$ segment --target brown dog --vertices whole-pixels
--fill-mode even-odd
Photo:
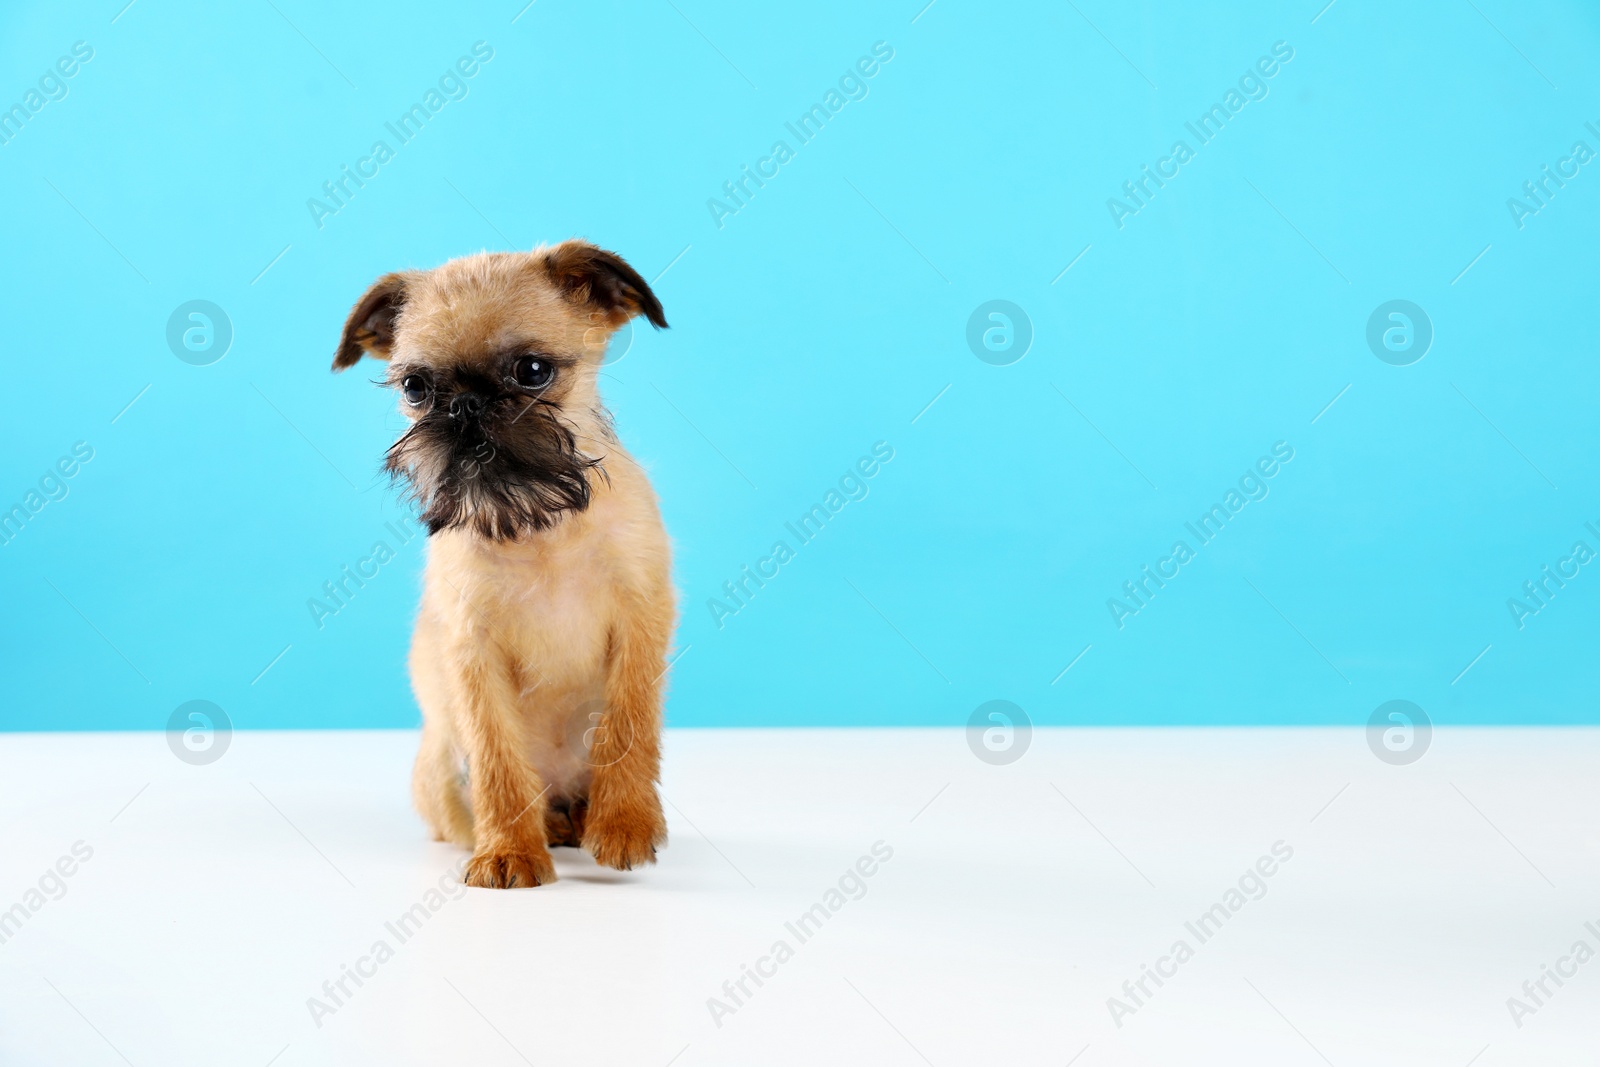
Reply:
[[[368,354],[389,361],[387,377],[411,426],[388,450],[386,469],[408,482],[432,536],[410,659],[413,688],[425,718],[413,782],[415,803],[436,836],[474,850],[463,877],[469,886],[538,886],[556,879],[547,845],[583,845],[601,864],[622,869],[652,861],[667,832],[657,792],[662,683],[675,615],[668,542],[648,478],[617,440],[597,388],[597,372],[610,335],[638,313],[659,329],[667,325],[660,303],[644,279],[619,257],[581,241],[524,253],[486,253],[454,260],[432,270],[389,274],[378,280],[352,309],[333,365],[338,372]]]

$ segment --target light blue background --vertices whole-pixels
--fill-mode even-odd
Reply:
[[[624,439],[652,471],[674,539],[683,617],[668,709],[671,724],[960,724],[984,700],[1015,700],[1038,723],[1360,723],[1386,699],[1413,699],[1439,722],[1598,722],[1600,567],[1589,566],[1519,631],[1506,601],[1600,522],[1595,305],[1600,165],[1590,164],[1519,230],[1506,201],[1600,122],[1595,63],[1600,14],[1580,3],[1280,4],[978,4],[957,0],[769,6],[691,1],[324,6],[299,0],[213,5],[113,1],[9,7],[0,19],[0,101],[9,106],[80,39],[95,55],[0,153],[6,236],[0,272],[7,415],[0,423],[0,507],[10,508],[80,439],[96,454],[0,553],[5,729],[159,728],[184,700],[215,700],[239,727],[396,726],[418,721],[402,667],[423,556],[419,537],[319,630],[306,601],[368,551],[403,507],[376,470],[399,421],[372,364],[336,378],[327,369],[347,309],[380,272],[581,235],[624,254],[657,285],[673,329],[639,328],[605,385]],[[1280,439],[1296,457],[1193,563],[1120,631],[1105,604]],[[880,439],[896,457],[746,608],[718,629],[706,604]],[[495,58],[320,231],[305,204],[480,39]],[[1295,50],[1268,88],[1120,230],[1105,203],[1176,140],[1279,40]],[[1425,307],[1436,330],[1431,352],[1409,368],[1379,362],[1363,339],[1371,310],[1396,297]],[[225,307],[236,335],[225,359],[201,368],[177,360],[163,338],[169,313],[192,298]],[[992,367],[966,347],[967,316],[995,297],[1025,308],[1035,339],[1020,363]],[[797,146],[785,129],[881,40],[895,55],[809,145]],[[797,156],[720,230],[706,202],[782,137]]]

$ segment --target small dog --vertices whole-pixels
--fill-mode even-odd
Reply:
[[[596,387],[599,367],[612,333],[640,313],[659,329],[667,326],[660,302],[642,277],[617,255],[578,240],[526,253],[484,253],[450,261],[432,270],[391,273],[377,280],[355,305],[345,325],[332,368],[341,372],[368,354],[388,361],[386,384],[397,390],[409,427],[388,450],[385,468],[411,488],[431,536],[423,592],[410,655],[411,682],[425,719],[413,777],[414,801],[436,837],[473,850],[463,875],[467,885],[497,888],[540,886],[556,879],[548,845],[584,846],[599,863],[621,870],[652,861],[667,832],[657,791],[665,659],[676,616],[668,542],[648,477],[620,444]]]

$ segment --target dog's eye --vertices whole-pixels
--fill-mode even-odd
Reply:
[[[407,375],[402,381],[401,388],[405,401],[412,406],[420,406],[426,401],[429,392],[426,380],[421,375]]]
[[[555,368],[549,361],[533,356],[524,356],[517,360],[513,368],[513,376],[518,385],[527,388],[543,388],[551,382],[555,375]]]

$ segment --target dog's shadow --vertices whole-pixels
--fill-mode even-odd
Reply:
[[[559,880],[593,885],[623,885],[637,882],[639,871],[623,871],[601,866],[584,850],[572,847],[559,846],[551,848],[551,855],[556,867]]]

